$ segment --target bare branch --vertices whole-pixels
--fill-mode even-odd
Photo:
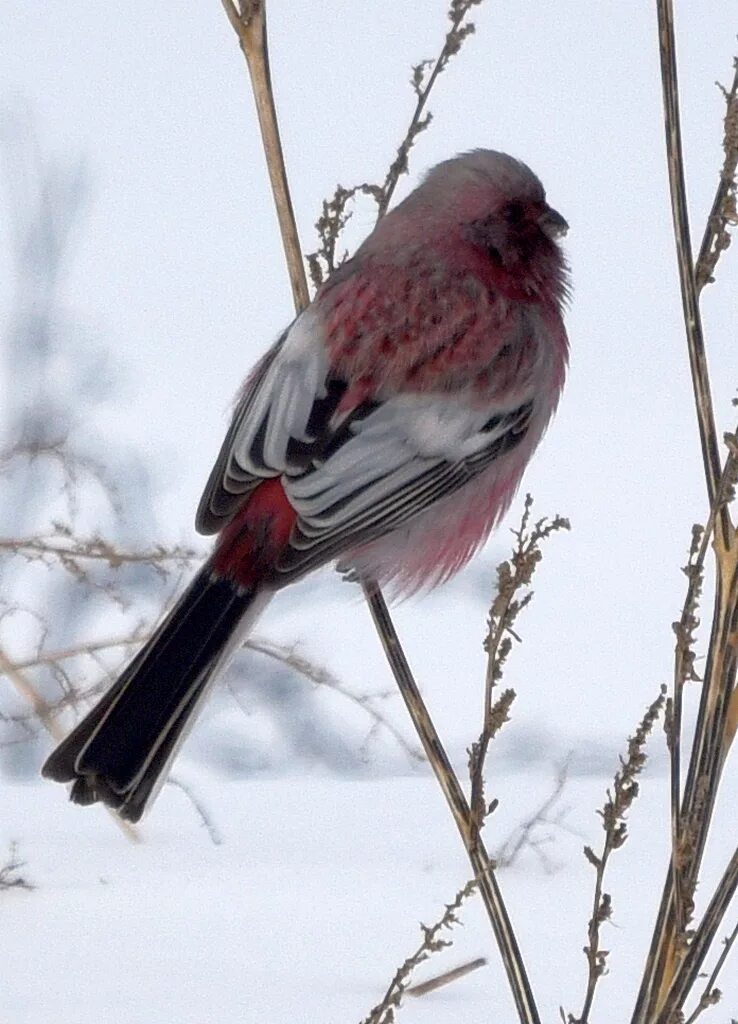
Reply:
[[[488,631],[484,643],[487,659],[482,732],[469,751],[469,770],[471,782],[471,808],[477,830],[482,828],[486,812],[484,789],[484,767],[490,743],[507,719],[515,696],[514,690],[505,690],[497,700],[493,702],[493,689],[500,679],[514,640],[519,641],[514,626],[519,615],[532,599],[533,593],[529,588],[536,568],[542,557],[541,543],[553,533],[571,527],[567,519],[557,516],[552,520],[542,519],[530,526],[530,518],[533,502],[532,496],[527,494],[520,528],[512,532],[516,538],[516,545],[510,560],[502,562],[497,569],[497,591],[488,617]]]
[[[494,865],[474,824],[470,807],[415,682],[379,589],[373,581],[365,581],[362,585],[379,635],[399,688],[421,742],[451,811],[473,868],[480,893],[492,927],[512,992],[521,1024],[539,1024],[540,1020],[525,967],[495,874]]]
[[[226,14],[237,35],[248,66],[261,134],[283,245],[295,307],[298,313],[308,305],[310,300],[294,213],[290,195],[277,119],[269,65],[266,18],[266,0],[240,0],[239,9],[232,0],[222,0]]]
[[[451,24],[437,58],[422,60],[412,68],[411,82],[416,102],[403,138],[381,185],[364,183],[348,188],[338,184],[331,200],[324,200],[321,215],[315,225],[320,243],[317,250],[307,255],[311,279],[316,289],[347,257],[346,252],[337,262],[336,249],[340,235],[351,215],[349,205],[359,195],[369,196],[377,206],[377,223],[388,210],[400,177],[408,172],[410,152],[420,134],[431,125],[432,115],[425,112],[430,95],[439,75],[445,70],[451,58],[457,54],[464,42],[475,30],[474,24],[467,19],[472,8],[481,4],[482,0],[452,0],[447,14]]]
[[[694,1024],[703,1011],[718,1003],[721,997],[721,991],[715,987],[721,971],[738,936],[738,924],[736,924],[729,936],[723,940],[723,949],[710,976],[703,992],[695,1009],[684,1024]]]
[[[594,868],[596,876],[591,918],[588,925],[588,942],[584,949],[588,967],[587,985],[582,1009],[578,1017],[568,1014],[568,1024],[588,1024],[598,982],[607,971],[608,951],[601,947],[600,927],[612,916],[612,902],[610,894],[604,891],[604,879],[610,855],[627,841],[627,815],[639,792],[638,776],[646,764],[645,744],[664,706],[666,698],[665,685],[654,702],[650,705],[633,736],[629,738],[627,758],[620,758],[620,766],[614,778],[612,791],[608,790],[606,802],[599,813],[605,835],[600,853],[596,854],[590,846],[584,846],[585,857]]]
[[[422,983],[414,985],[406,990],[407,996],[420,997],[447,985],[464,977],[476,970],[488,964],[485,957],[478,957],[455,968],[449,970]]]
[[[457,912],[476,888],[476,883],[473,879],[458,891],[453,901],[445,906],[444,912],[434,925],[430,926],[421,925],[423,939],[419,946],[398,968],[381,1002],[375,1006],[360,1024],[393,1024],[395,1017],[394,1011],[400,1006],[404,995],[408,990],[409,981],[415,969],[432,955],[448,947],[451,943],[441,936],[460,922]]]
[[[718,185],[706,226],[695,269],[696,286],[699,294],[707,283],[713,283],[715,270],[721,254],[729,247],[731,240],[728,227],[738,225],[738,212],[736,208],[736,171],[738,167],[738,59],[734,62],[735,72],[732,84],[729,90],[722,89],[726,103],[723,145],[725,155]]]
[[[672,0],[657,0],[667,155],[672,211],[682,297],[683,311],[706,480],[710,507],[716,502],[721,467],[703,332],[695,282],[695,272],[691,244],[681,135],[674,24]],[[731,526],[727,512],[724,508],[721,513],[718,537],[723,546],[727,545]]]

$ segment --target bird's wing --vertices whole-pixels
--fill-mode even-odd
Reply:
[[[248,381],[202,499],[196,520],[199,531],[212,534],[222,528],[261,480],[281,475],[288,499],[299,515],[291,540],[277,568],[288,575],[300,574],[348,549],[389,532],[462,485],[521,442],[532,416],[532,381],[518,373],[517,387],[488,388],[484,402],[473,391],[480,365],[494,368],[494,354],[500,354],[500,372],[508,372],[523,338],[527,344],[536,333],[516,308],[498,323],[495,335],[485,351],[454,365],[453,387],[446,390],[392,389],[387,379],[386,361],[378,357],[374,365],[384,367],[384,377],[373,380],[368,394],[356,388],[356,375],[318,331],[314,310],[303,313],[260,363]],[[444,332],[447,348],[468,343],[467,333],[458,331],[458,316],[445,294],[443,308],[434,319],[432,358],[439,358]],[[392,358],[405,360],[401,369],[407,379],[415,364],[402,352]],[[411,337],[402,348],[417,349]]]
[[[289,471],[288,445],[304,441],[312,409],[319,413],[322,398],[327,397],[326,380],[328,361],[323,349],[312,336],[312,317],[304,312],[282,335],[256,366],[247,380],[235,410],[232,421],[201,498],[196,515],[196,529],[203,534],[218,533],[242,505],[249,494],[262,480],[278,476]]]
[[[299,575],[335,557],[347,549],[370,542],[405,523],[476,476],[522,441],[528,428],[533,408],[532,399],[494,412],[469,409],[465,402],[438,395],[402,395],[357,409],[345,429],[333,437],[322,452],[317,452],[303,472],[286,480],[285,492],[299,515],[288,546],[283,553],[276,569],[285,575]]]

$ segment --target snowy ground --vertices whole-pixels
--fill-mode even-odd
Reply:
[[[198,772],[197,791],[221,837],[215,846],[186,797],[169,785],[141,829],[142,843],[132,846],[103,813],[67,806],[59,788],[46,784],[5,784],[0,792],[0,843],[16,840],[33,890],[0,892],[4,978],[0,992],[0,1020],[5,1024],[149,1024],[152,1020],[190,1024],[217,1022],[358,1022],[380,998],[395,969],[419,942],[418,921],[432,923],[468,876],[464,856],[435,784],[423,777],[358,780],[312,777],[232,782]],[[546,846],[547,868],[530,849],[500,876],[545,1021],[557,1020],[559,1005],[578,1012],[584,981],[582,948],[594,874],[580,853],[584,840],[596,847],[600,840],[594,809],[601,802],[606,778],[570,779],[564,794],[567,828],[542,829],[554,839]],[[632,840],[614,860],[608,886],[615,904],[614,924],[604,929],[613,974],[603,980],[597,1022],[626,1021],[663,870],[664,776],[654,770],[632,815]],[[400,1016],[407,1024],[512,1021],[512,1009],[484,915],[472,900],[454,934],[454,946],[425,966],[416,981],[476,956],[489,956],[491,965],[438,992],[408,1001]],[[544,797],[551,785],[550,774],[506,774],[495,784],[503,802],[488,836],[491,846]],[[716,1013],[725,1020],[738,1006],[736,967],[723,978],[725,1001]],[[734,779],[723,803],[734,808],[738,790]]]

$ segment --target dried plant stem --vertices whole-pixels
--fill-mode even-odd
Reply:
[[[722,994],[715,987],[717,980],[731,950],[738,936],[738,922],[723,943],[723,949],[709,977],[702,995],[695,1009],[684,1024],[693,1024],[704,1010],[718,1001]]]
[[[611,854],[622,847],[628,838],[627,815],[639,793],[638,777],[646,764],[646,743],[658,718],[665,706],[666,686],[647,709],[634,734],[629,738],[627,755],[620,758],[620,766],[615,774],[612,788],[607,790],[606,800],[599,813],[605,835],[600,853],[596,854],[590,846],[584,846],[585,857],[595,869],[596,875],[591,917],[588,924],[588,944],[583,948],[588,964],[587,984],[582,1009],[578,1017],[568,1015],[566,1024],[588,1024],[598,984],[607,971],[608,952],[601,947],[601,927],[612,918],[612,898],[604,889],[604,880]]]
[[[720,927],[724,916],[732,899],[738,889],[738,849],[736,849],[719,883],[701,922],[677,970],[664,1000],[655,1019],[655,1024],[672,1024],[700,975],[702,965]]]
[[[463,25],[471,8],[479,4],[482,0],[457,0],[451,6],[449,13],[451,27],[447,33],[443,46],[436,61],[424,61],[413,69],[413,83],[417,97],[417,102],[403,140],[400,144],[395,159],[389,168],[383,184],[377,192],[377,222],[384,216],[388,209],[400,176],[407,171],[409,153],[418,135],[429,124],[431,115],[423,116],[430,94],[440,73],[444,70],[449,60],[459,49],[466,35],[474,30],[473,25]],[[423,80],[423,71],[432,64],[432,69],[427,77]]]
[[[681,814],[681,734],[683,691],[685,683],[690,680],[699,681],[694,670],[694,634],[699,622],[697,613],[704,575],[704,563],[714,523],[714,514],[706,529],[694,525],[688,563],[684,570],[689,582],[680,618],[673,626],[676,638],[672,696],[668,701],[666,731],[670,762],[670,814],[671,836],[671,866],[674,888],[674,912],[676,934],[683,934],[686,924],[688,902],[685,897],[681,855],[683,834]]]
[[[489,613],[487,636],[484,645],[487,654],[482,729],[479,737],[472,745],[469,752],[469,772],[471,784],[470,802],[476,830],[480,830],[488,813],[484,791],[484,770],[490,743],[507,720],[515,695],[513,689],[507,689],[493,702],[494,689],[502,676],[504,666],[511,650],[513,639],[519,640],[515,628],[516,619],[534,596],[530,585],[537,566],[542,556],[541,545],[553,532],[571,528],[568,520],[558,515],[551,520],[542,519],[530,526],[533,498],[527,493],[520,529],[513,531],[516,543],[511,559],[499,564],[497,571],[497,591]]]
[[[532,1024],[540,1020],[524,964],[496,878],[493,864],[475,827],[470,807],[421,696],[404,654],[383,598],[375,582],[365,581],[363,588],[388,660],[429,761],[450,808],[471,863],[481,896],[488,914],[508,978],[520,1021]]]
[[[420,997],[447,985],[486,965],[488,961],[483,957],[478,957],[457,967],[447,971],[427,981],[413,986],[407,989],[407,994],[416,997]]]
[[[445,906],[441,917],[431,926],[421,924],[423,938],[416,950],[406,958],[396,971],[382,999],[360,1024],[393,1024],[395,1019],[394,1010],[400,1006],[404,995],[415,991],[408,988],[409,981],[415,969],[428,959],[432,954],[440,952],[451,944],[449,940],[442,938],[444,932],[451,929],[459,923],[458,911],[476,888],[476,881],[468,881],[456,894],[453,900]]]
[[[690,236],[681,135],[673,8],[672,0],[657,0],[657,4],[668,166],[672,211],[684,316],[709,502],[711,506],[716,502],[721,465],[701,318],[698,303]],[[722,509],[717,534],[723,545],[727,542],[730,526],[727,510]]]
[[[738,60],[736,60],[734,77],[730,90],[725,90],[726,110],[724,122],[724,148],[725,156],[718,186],[707,221],[695,269],[696,286],[699,295],[704,287],[713,280],[713,276],[720,254],[730,245],[730,237],[727,230],[728,224],[736,224],[736,196],[735,183],[738,166]]]
[[[738,151],[735,99],[736,80],[726,97],[725,162],[695,269],[691,249],[679,115],[679,103],[672,0],[657,0],[669,181],[685,326],[714,539],[714,548],[717,565],[713,617],[698,716],[683,799],[679,811],[679,742],[681,710],[680,684],[675,689],[670,736],[672,763],[672,862],[666,880],[653,937],[633,1018],[634,1024],[645,1024],[655,1019],[666,1002],[674,1004],[670,991],[683,975],[680,965],[686,949],[685,919],[702,860],[727,747],[730,741],[735,714],[736,634],[738,627],[738,548],[727,505],[721,493],[725,473],[721,465],[697,292],[710,280],[721,251],[727,246],[727,224],[734,213],[734,180]]]
[[[270,76],[266,19],[266,0],[240,0],[240,11],[232,0],[221,0],[226,14],[237,35],[248,66],[262,139],[283,245],[295,307],[298,313],[309,304],[310,299],[296,224],[288,184]]]

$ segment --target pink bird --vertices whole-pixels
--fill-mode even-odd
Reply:
[[[482,544],[507,507],[558,403],[569,351],[561,310],[567,295],[568,268],[557,240],[568,228],[563,218],[547,204],[542,184],[526,165],[503,153],[477,149],[433,167],[419,187],[381,221],[352,257],[319,289],[311,305],[295,319],[249,375],[197,512],[197,530],[218,536],[213,553],[153,635],[110,690],[45,762],[44,776],[72,784],[71,799],[83,805],[102,801],[136,822],[157,791],[214,678],[242,642],[274,592],[335,559],[341,572],[370,576],[406,592],[443,581],[459,570]]]

